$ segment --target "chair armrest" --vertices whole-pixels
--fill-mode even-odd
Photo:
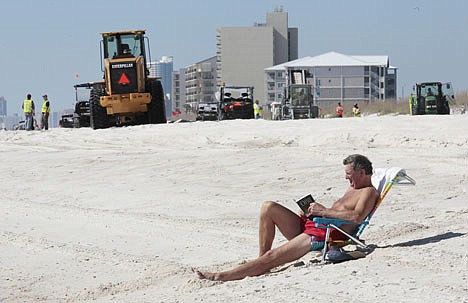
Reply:
[[[340,226],[344,224],[352,224],[356,225],[356,223],[350,222],[345,220],[334,218],[328,218],[317,217],[313,218],[313,220],[315,222],[315,226],[319,228],[327,228],[327,225],[332,224],[333,224],[336,226]]]

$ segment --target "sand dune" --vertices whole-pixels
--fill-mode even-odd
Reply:
[[[0,235],[0,302],[110,302],[289,302],[307,299],[334,302],[468,302],[468,227],[467,191],[468,187],[468,115],[446,116],[371,116],[360,118],[279,121],[247,120],[150,125],[102,130],[80,129],[52,129],[46,132],[0,131],[1,208]],[[257,218],[260,205],[264,200],[276,200],[296,211],[295,200],[310,192],[320,202],[329,205],[345,191],[347,184],[340,161],[350,153],[366,154],[376,167],[401,166],[418,182],[416,186],[394,187],[362,237],[378,247],[365,258],[338,264],[321,264],[315,252],[305,255],[302,266],[285,266],[270,274],[234,282],[222,283],[197,280],[190,269],[224,270],[257,256]],[[276,245],[284,240],[279,236]]]

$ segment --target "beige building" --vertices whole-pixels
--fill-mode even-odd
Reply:
[[[216,57],[212,57],[210,58],[188,66],[185,69],[185,102],[193,108],[195,109],[200,102],[208,102],[215,101],[215,94],[217,90],[216,79]]]
[[[267,12],[266,23],[257,23],[250,27],[223,27],[218,29],[217,42],[217,82],[218,86],[224,83],[228,86],[254,86],[254,98],[260,100],[260,103],[265,104],[266,98],[266,89],[264,79],[264,69],[271,66],[297,59],[298,55],[298,28],[288,28],[288,14],[280,7],[271,12]]]

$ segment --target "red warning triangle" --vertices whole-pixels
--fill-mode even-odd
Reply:
[[[122,74],[118,82],[118,84],[122,85],[126,85],[130,84],[130,82],[128,78],[125,73],[122,73]]]

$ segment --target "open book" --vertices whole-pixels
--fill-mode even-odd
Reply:
[[[311,195],[312,194],[309,194],[297,201],[296,202],[301,209],[308,218],[312,220],[313,216],[309,214],[309,213],[308,209],[311,203],[315,202],[315,201]]]

